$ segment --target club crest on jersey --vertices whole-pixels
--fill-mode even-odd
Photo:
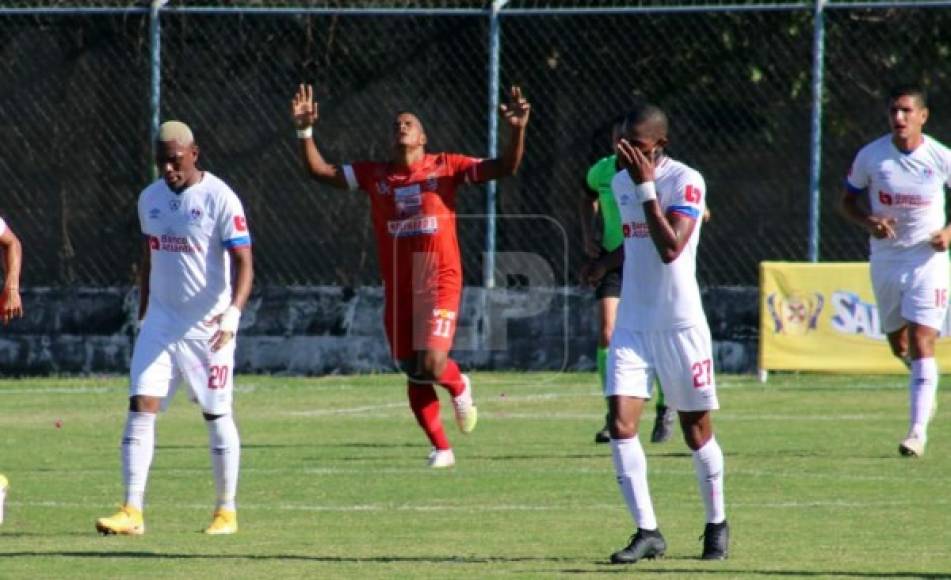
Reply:
[[[149,218],[152,219],[159,219],[161,215],[161,210],[158,208],[151,208],[149,211]]]
[[[178,199],[171,199],[169,202],[169,206],[171,210],[171,211],[175,212],[179,210],[181,203],[182,202]]]
[[[438,184],[438,180],[436,175],[432,174],[427,177],[425,184],[426,190],[431,191],[436,191]]]
[[[625,193],[620,196],[619,203],[621,205],[628,205],[631,199],[630,195],[626,193]]]
[[[774,334],[802,335],[816,329],[818,320],[824,305],[824,298],[822,294],[817,292],[811,294],[798,291],[794,291],[786,295],[774,292],[767,296],[767,306],[774,325]]]
[[[389,185],[386,180],[379,180],[377,184],[377,188],[378,194],[383,195],[391,195],[391,189]]]
[[[191,223],[195,223],[201,220],[202,214],[202,209],[195,207],[197,208],[192,208],[189,212],[189,219]]]

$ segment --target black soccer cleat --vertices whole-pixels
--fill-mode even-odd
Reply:
[[[663,556],[666,550],[666,543],[658,528],[654,530],[639,530],[632,536],[628,546],[616,552],[611,555],[611,563],[618,564],[631,564],[635,563],[641,559],[652,559]]]
[[[609,443],[611,439],[609,430],[606,424],[603,428],[596,432],[594,439],[595,443]]]
[[[653,428],[651,434],[651,443],[662,443],[670,439],[673,434],[673,427],[676,416],[676,411],[669,407],[661,405],[656,406],[656,416]]]
[[[728,558],[729,534],[729,526],[726,520],[720,523],[707,523],[702,536],[704,543],[701,559],[706,560],[720,560]]]

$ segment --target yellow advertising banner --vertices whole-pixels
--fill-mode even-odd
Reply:
[[[818,263],[762,262],[760,266],[760,306],[759,369],[764,370],[801,370],[852,373],[907,373],[907,369],[892,354],[880,326],[878,312],[871,286],[868,263]],[[951,338],[940,338],[936,352],[939,368],[951,368]]]

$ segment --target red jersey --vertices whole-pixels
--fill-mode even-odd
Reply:
[[[361,189],[369,195],[383,282],[389,298],[398,292],[408,292],[412,290],[462,291],[462,268],[456,229],[456,190],[460,184],[480,181],[481,159],[450,153],[426,154],[419,162],[407,167],[378,162],[359,162],[343,167],[350,189]]]

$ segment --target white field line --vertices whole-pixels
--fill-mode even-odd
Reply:
[[[43,387],[41,388],[16,388],[12,389],[6,388],[0,388],[0,395],[27,394],[74,394],[78,395],[89,394],[101,394],[119,390],[115,388],[105,387]]]
[[[891,476],[858,474],[828,474],[786,471],[731,469],[727,467],[727,479],[776,478],[786,481],[831,480],[838,482],[896,482],[900,483],[933,482],[933,478],[902,475]],[[242,466],[241,474],[274,475],[350,476],[365,474],[371,471],[377,475],[410,475],[427,476],[432,473],[424,464],[421,456],[419,467],[399,467],[379,468],[369,465],[365,468],[318,467],[304,468],[259,468]],[[515,463],[514,467],[498,469],[485,465],[473,467],[466,475],[505,473],[517,470],[519,474],[602,475],[606,478],[612,478],[613,470],[609,458],[605,456],[603,467],[598,466],[566,468],[560,464],[556,467],[528,467]],[[204,475],[209,473],[209,467],[202,466],[191,468],[159,468],[154,471],[155,477]],[[656,464],[660,457],[654,457],[650,470],[653,475],[671,476],[692,479],[695,472],[688,468],[670,468]],[[114,473],[113,469],[94,469],[70,470],[70,474]],[[44,472],[32,475],[35,480],[45,477],[61,478],[62,472]],[[477,461],[484,462],[492,458],[481,458]]]
[[[592,510],[615,511],[623,509],[623,502],[608,504],[583,503],[579,504],[486,504],[470,505],[432,504],[428,505],[408,504],[370,504],[330,505],[271,503],[259,504],[238,502],[241,510],[320,512],[450,512],[458,513],[501,512],[531,512]],[[897,507],[948,505],[951,500],[941,499],[923,499],[919,501],[897,500],[864,502],[832,499],[828,500],[773,502],[736,502],[728,504],[733,509],[794,509],[823,508],[852,510],[858,508]],[[104,507],[88,503],[53,501],[25,501],[13,500],[6,502],[8,506],[60,509],[67,508],[91,508]],[[150,507],[197,509],[206,510],[209,504],[180,504],[150,501]]]

